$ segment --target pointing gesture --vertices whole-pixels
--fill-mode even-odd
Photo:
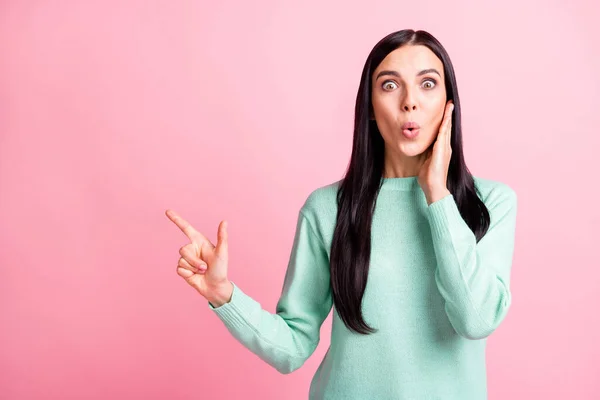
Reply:
[[[232,287],[227,277],[228,261],[227,222],[223,221],[219,224],[217,246],[213,245],[203,234],[194,229],[190,223],[171,210],[166,210],[165,214],[174,224],[178,226],[191,242],[180,248],[179,252],[181,256],[177,265],[177,274],[198,291],[205,298],[215,305],[229,301]]]

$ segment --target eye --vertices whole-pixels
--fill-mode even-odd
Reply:
[[[430,79],[425,80],[424,83],[424,84],[428,82],[430,82],[434,85],[427,88],[433,88],[435,86],[436,82],[435,80],[430,78]]]
[[[394,81],[390,80],[388,80],[383,83],[382,87],[386,90],[393,90],[397,85]],[[431,78],[424,80],[424,85],[427,85],[428,82],[430,86],[426,86],[427,89],[430,89],[434,88],[437,83],[435,79]]]
[[[389,88],[389,85],[387,84],[394,84],[392,85],[396,86],[396,83],[394,81],[388,80],[389,81],[385,81],[382,86],[385,90],[387,85],[390,91],[391,90],[394,88]]]

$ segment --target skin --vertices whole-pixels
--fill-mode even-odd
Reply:
[[[450,139],[453,104],[451,100],[446,102],[446,90],[443,63],[428,47],[420,45],[405,45],[388,54],[375,70],[372,76],[372,112],[371,119],[375,120],[385,143],[384,177],[404,177],[417,176],[420,185],[425,194],[428,205],[450,194],[447,188],[447,176],[451,153]],[[408,139],[402,133],[401,125],[409,121],[417,122],[420,126],[420,133],[415,139]],[[421,70],[435,69],[438,73],[430,72],[420,75]],[[380,75],[383,70],[396,72]]]
[[[191,224],[172,210],[166,210],[165,214],[186,236],[191,242],[180,248],[180,258],[177,265],[177,274],[211,303],[214,307],[218,307],[230,301],[233,291],[233,284],[227,279],[228,261],[228,244],[227,221],[223,220],[219,225],[217,234],[218,238],[216,246],[200,232],[193,228]]]
[[[416,176],[429,204],[441,199],[450,194],[446,184],[451,153],[450,138],[453,105],[451,101],[446,102],[443,63],[427,47],[406,45],[391,52],[373,72],[372,96],[373,116],[385,143],[384,177],[401,177]],[[191,241],[179,249],[180,256],[177,266],[177,274],[193,287],[216,308],[230,301],[233,293],[233,284],[227,279],[228,261],[228,244],[227,221],[221,221],[217,231],[218,240],[216,246],[187,221],[172,210],[166,210],[165,214]],[[415,121],[422,127],[416,139],[406,139],[401,132],[401,125],[408,121]],[[397,71],[398,76],[388,74],[378,77],[378,73],[385,70]],[[440,75],[434,72],[418,75],[421,70],[435,68]]]

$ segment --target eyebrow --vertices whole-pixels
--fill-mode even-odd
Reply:
[[[400,73],[396,71],[392,70],[384,70],[379,72],[375,79],[376,80],[378,80],[381,76],[386,75],[390,75],[398,77],[400,77]],[[431,69],[426,69],[421,71],[416,75],[419,76],[429,73],[435,73],[439,75],[441,79],[441,77],[440,73],[434,68],[429,68]]]

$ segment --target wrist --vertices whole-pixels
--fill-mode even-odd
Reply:
[[[445,197],[452,193],[446,188],[437,188],[430,191],[426,195],[426,197],[428,205],[430,205],[435,202]]]
[[[209,294],[206,298],[215,308],[222,306],[222,305],[230,302],[232,297],[233,289],[233,284],[228,279],[225,283],[220,285],[211,290]]]

